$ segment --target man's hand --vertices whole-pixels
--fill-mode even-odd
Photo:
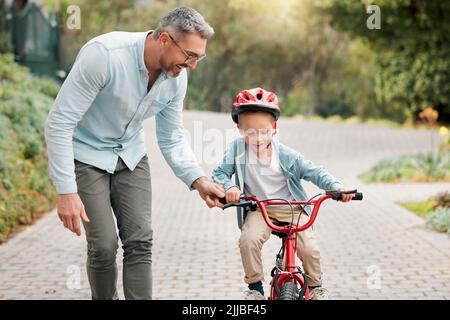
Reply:
[[[233,186],[235,187],[232,187],[226,191],[226,202],[229,203],[236,203],[240,201],[240,195],[242,194],[241,190],[237,187]]]
[[[201,197],[206,203],[209,208],[215,207],[216,206],[221,207],[224,205],[219,202],[219,198],[225,197],[225,190],[220,186],[211,181],[206,177],[204,176],[197,179],[193,182],[192,187],[196,189],[199,193]]]
[[[57,212],[60,219],[63,222],[64,226],[79,236],[81,235],[80,224],[81,221],[80,218],[87,223],[89,222],[84,206],[78,194],[74,193],[72,194],[62,194],[58,195],[57,204]]]
[[[354,193],[352,194],[342,194],[342,199],[339,201],[344,202],[349,202],[356,194]],[[343,188],[342,188],[340,189],[338,190],[340,191],[347,191]]]

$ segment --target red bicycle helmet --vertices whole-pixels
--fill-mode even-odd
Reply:
[[[277,121],[280,115],[280,104],[278,98],[275,93],[270,92],[261,88],[252,88],[254,89],[245,90],[241,91],[236,97],[232,105],[232,118],[235,123],[238,123],[238,115],[243,112],[248,111],[264,111],[271,112],[274,116]]]

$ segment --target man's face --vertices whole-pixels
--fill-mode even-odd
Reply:
[[[195,57],[200,57],[205,55],[207,40],[202,38],[197,33],[188,33],[177,39],[171,38],[171,35],[167,32],[162,32],[158,40],[161,47],[161,55],[159,63],[163,71],[170,77],[177,77],[183,68],[195,69],[197,65],[197,61],[188,61]]]

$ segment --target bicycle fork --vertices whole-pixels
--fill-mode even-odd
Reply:
[[[307,276],[300,267],[296,267],[296,232],[281,236],[283,242],[281,254],[277,254],[276,260],[276,264],[271,273],[272,277],[271,283],[271,292],[270,299],[275,300],[280,298],[282,286],[287,283],[294,283],[297,287],[297,291],[295,295],[296,300],[309,300],[309,290],[307,284]]]

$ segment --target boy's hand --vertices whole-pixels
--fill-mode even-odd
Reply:
[[[341,202],[349,202],[356,194],[354,193],[352,194],[342,194],[342,197]],[[343,188],[342,188],[340,189],[338,190],[340,191],[347,191]]]
[[[226,191],[226,195],[225,195],[227,204],[228,203],[236,203],[240,201],[240,196],[242,193],[239,188],[235,187],[232,187]]]

